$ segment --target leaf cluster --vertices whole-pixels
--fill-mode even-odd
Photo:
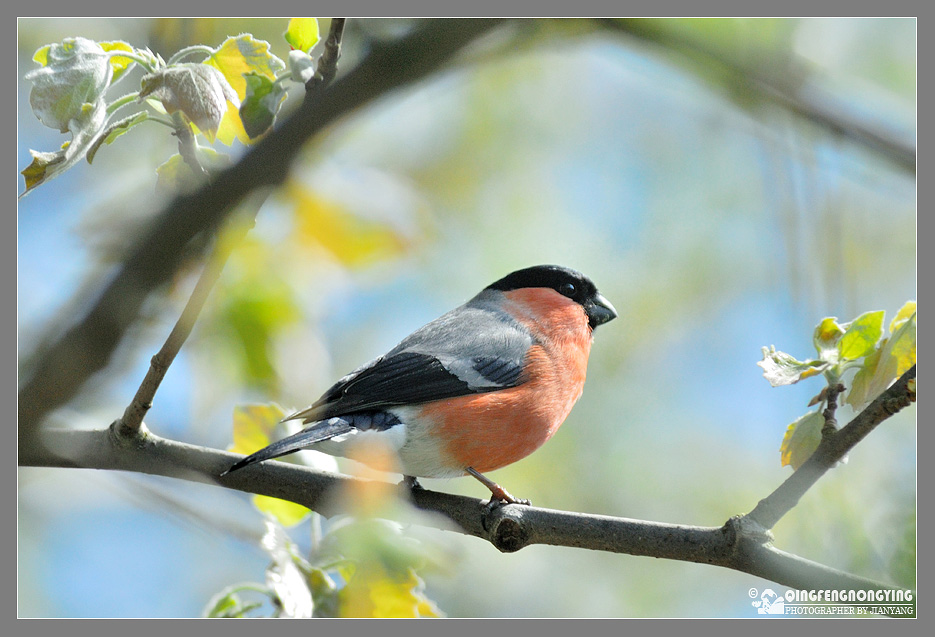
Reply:
[[[908,301],[889,324],[889,336],[883,337],[884,311],[865,312],[850,322],[839,323],[837,317],[825,317],[815,328],[812,338],[818,357],[800,360],[773,347],[763,349],[763,360],[757,363],[764,370],[763,374],[773,387],[795,384],[803,379],[823,375],[828,384],[808,405],[827,404],[830,389],[838,387],[847,373],[856,370],[849,387],[840,391],[845,403],[858,410],[867,404],[916,363],[916,302]],[[827,419],[819,409],[806,413],[788,426],[780,449],[782,466],[791,465],[795,470],[810,457],[821,441]]]
[[[41,66],[25,76],[31,81],[30,104],[35,116],[45,125],[70,135],[59,150],[50,152],[31,150],[32,163],[21,172],[26,182],[22,196],[70,169],[85,158],[90,164],[101,147],[110,144],[145,121],[158,123],[173,129],[189,127],[212,144],[217,140],[229,147],[236,140],[249,145],[271,129],[285,99],[289,81],[306,83],[314,76],[315,62],[308,53],[320,40],[317,20],[313,18],[292,19],[283,37],[293,48],[286,63],[271,52],[269,43],[247,34],[229,37],[217,47],[198,45],[179,50],[167,62],[147,48],[137,48],[123,41],[97,42],[80,36],[38,48],[32,59]],[[136,90],[113,99],[107,98],[113,87],[137,65],[145,71]],[[179,158],[171,158],[157,171],[164,182],[166,174],[175,174],[168,166]],[[118,112],[133,106],[136,112],[118,118]],[[203,57],[199,62],[184,61],[195,56]]]

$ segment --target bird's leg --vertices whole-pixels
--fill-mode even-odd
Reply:
[[[406,487],[411,491],[420,490],[424,489],[418,481],[415,476],[404,475],[402,481],[399,485]]]
[[[495,502],[514,504],[530,505],[530,500],[515,498],[503,488],[477,471],[472,467],[466,467],[466,472],[473,476],[491,491],[492,497],[488,506],[491,507],[495,506]]]

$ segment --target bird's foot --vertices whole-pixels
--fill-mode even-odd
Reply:
[[[474,477],[488,488],[491,492],[491,498],[484,509],[489,513],[501,506],[508,504],[517,504],[529,506],[532,503],[526,499],[516,498],[502,487],[477,471],[471,467],[467,467],[465,471]]]
[[[404,490],[405,494],[410,497],[417,491],[421,491],[425,490],[419,482],[416,477],[412,476],[404,475],[403,480],[397,485]]]

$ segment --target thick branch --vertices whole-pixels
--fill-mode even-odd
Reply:
[[[152,290],[168,280],[179,264],[188,241],[201,231],[213,232],[239,201],[255,190],[280,184],[287,176],[290,163],[307,140],[344,115],[387,92],[417,80],[436,69],[474,39],[499,24],[497,20],[434,20],[401,41],[374,50],[361,64],[325,91],[308,95],[299,110],[248,151],[238,163],[220,173],[202,189],[176,199],[156,217],[88,311],[38,356],[30,375],[19,391],[20,454],[36,442],[35,428],[46,413],[70,400],[91,375],[105,367],[127,328],[136,320],[143,302]]]
[[[771,494],[762,500],[757,505],[745,518],[764,529],[771,529],[827,471],[843,458],[851,449],[883,421],[911,403],[909,382],[915,379],[916,369],[915,364],[892,385],[844,427],[836,432],[824,435],[820,444],[810,458]]]
[[[521,505],[506,505],[488,513],[485,501],[419,489],[411,492],[415,505],[425,510],[440,513],[453,521],[461,532],[491,541],[500,551],[515,551],[532,543],[574,547],[709,564],[745,572],[797,589],[893,589],[890,585],[865,579],[774,549],[765,542],[766,537],[745,526],[742,518],[734,518],[721,527],[705,527],[671,524],[553,510]],[[324,473],[286,463],[267,462],[218,478],[240,455],[163,439],[148,433],[144,428],[136,438],[119,438],[110,430],[96,431],[50,430],[42,433],[47,451],[21,458],[21,464],[32,466],[75,467],[131,471],[201,482],[290,500],[328,516],[344,511],[345,504],[339,496],[356,478]]]

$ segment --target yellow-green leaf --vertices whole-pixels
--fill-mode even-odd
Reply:
[[[850,323],[838,342],[838,351],[842,360],[854,360],[868,355],[873,351],[883,332],[883,323],[885,312],[881,310],[862,314]]]
[[[308,53],[320,39],[319,25],[317,19],[313,18],[292,18],[285,33],[283,34],[285,39],[292,48]]]
[[[860,368],[855,375],[851,383],[845,399],[845,403],[850,405],[856,409],[872,400],[871,392],[874,388],[872,382],[879,364],[882,348],[878,348],[865,358]],[[884,347],[888,339],[885,339],[883,343]]]
[[[250,454],[264,447],[269,444],[282,419],[286,414],[282,407],[274,403],[254,404],[236,406],[233,413],[233,443],[227,450],[238,453]]]
[[[348,584],[339,592],[340,616],[345,617],[398,618],[439,617],[443,614],[424,594],[424,583],[410,567],[402,577],[394,577],[378,566],[373,564],[374,568],[366,570],[359,568]]]
[[[246,81],[243,77],[245,73],[252,72],[265,76],[272,80],[287,67],[285,63],[271,52],[269,42],[255,39],[252,35],[243,34],[226,39],[204,63],[215,67],[223,74],[241,102],[246,98]],[[215,137],[224,144],[229,145],[236,139],[245,144],[250,144],[250,138],[245,131],[238,113],[227,110]]]
[[[260,495],[254,495],[252,498],[253,505],[261,512],[271,515],[284,527],[289,528],[298,524],[307,518],[313,512],[306,507],[293,502],[268,496]]]
[[[64,151],[54,152],[41,152],[30,149],[30,153],[33,159],[31,163],[20,173],[25,177],[26,193],[46,181],[50,174],[50,168],[64,161],[65,157]]]
[[[37,50],[34,54],[32,59],[36,62],[42,66],[47,66],[48,62],[48,56],[52,45],[50,44],[42,47]]]
[[[915,302],[910,302],[905,305],[890,324],[891,336],[881,342],[875,351],[866,358],[851,383],[851,387],[845,402],[858,410],[887,389],[891,383],[916,363],[916,323]]]
[[[233,413],[233,443],[227,450],[248,455],[268,445],[282,427],[281,420],[286,414],[282,407],[274,403],[237,405]],[[303,521],[311,512],[308,508],[286,500],[260,495],[253,495],[253,504],[259,511],[271,514],[283,527],[291,527]]]
[[[255,39],[252,35],[244,34],[236,37],[231,37],[224,41],[204,63],[214,66],[226,77],[229,83],[242,101],[246,95],[246,83],[243,74],[251,72],[266,76],[272,80],[286,68],[283,61],[270,52],[270,46],[268,42]]]
[[[113,68],[113,75],[111,80],[111,84],[117,81],[121,76],[135,61],[129,57],[115,56],[110,58],[109,62]],[[122,41],[113,41],[109,42],[99,42],[99,44],[105,52],[116,51],[122,51],[133,52],[134,50],[130,44]]]
[[[291,182],[285,191],[294,204],[297,230],[296,237],[299,241],[316,244],[323,248],[339,261],[348,266],[361,266],[398,256],[406,250],[406,240],[389,225],[351,214],[338,204],[323,198],[295,182]]]
[[[917,305],[915,301],[908,301],[897,313],[896,315],[889,325],[889,330],[890,334],[894,334],[902,325],[906,321],[913,317],[917,311]]]
[[[821,430],[824,425],[824,417],[817,411],[810,411],[788,426],[780,448],[782,466],[791,465],[793,469],[798,469],[812,454],[817,448],[821,440]]]
[[[896,330],[887,345],[889,349],[884,349],[884,355],[887,354],[896,360],[896,369],[894,377],[900,376],[916,364],[916,315],[914,312],[911,317],[904,321]]]

